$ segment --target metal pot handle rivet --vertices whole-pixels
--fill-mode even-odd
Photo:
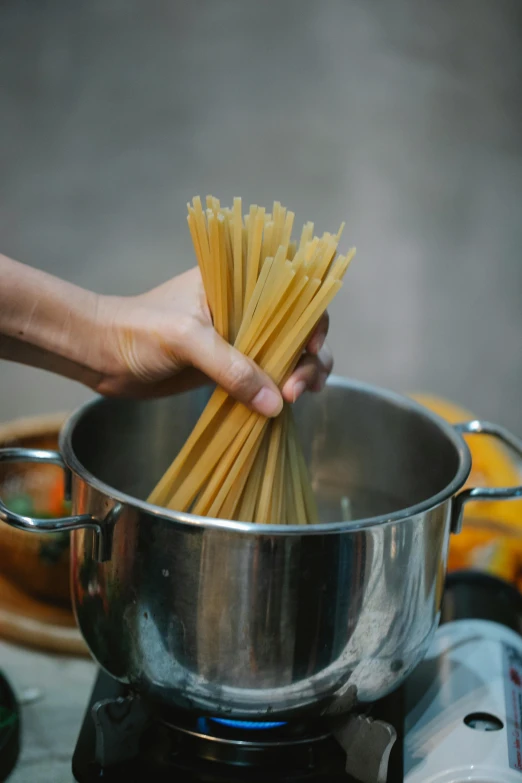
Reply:
[[[509,500],[522,497],[522,486],[500,488],[494,487],[478,487],[465,489],[454,498],[451,527],[451,533],[460,533],[462,526],[464,507],[467,502],[483,500],[490,501]],[[454,425],[455,430],[461,434],[478,434],[489,435],[497,438],[512,449],[522,459],[522,441],[503,427],[484,421],[474,420],[469,422]]]
[[[75,515],[51,519],[45,519],[23,516],[10,510],[0,499],[0,520],[19,530],[44,534],[49,533],[68,532],[81,529],[90,529],[96,532],[97,549],[96,559],[101,562],[110,559],[110,544],[108,540],[112,531],[105,530],[105,524],[89,514]],[[52,450],[45,450],[21,448],[2,448],[0,452],[0,463],[28,463],[53,464],[67,470],[60,453]]]

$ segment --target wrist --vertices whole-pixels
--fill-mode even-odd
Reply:
[[[120,308],[120,297],[108,295],[102,295],[96,294],[94,299],[90,304],[88,319],[90,328],[93,338],[89,348],[88,360],[90,368],[99,375],[100,379],[113,374],[118,371],[120,356],[118,348],[118,316]]]
[[[95,387],[104,361],[103,352],[104,340],[100,312],[100,297],[96,294],[37,270],[0,256],[0,357],[35,366],[63,375]]]

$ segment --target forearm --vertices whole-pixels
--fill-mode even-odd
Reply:
[[[99,300],[98,295],[38,270],[31,268],[0,255],[0,358],[42,368],[95,387],[101,368],[100,350],[103,345],[103,334],[100,328],[98,308]]]

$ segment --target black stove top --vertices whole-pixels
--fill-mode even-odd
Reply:
[[[301,783],[356,783],[356,779],[345,773],[346,753],[324,724],[285,724],[261,728],[233,727],[208,718],[185,715],[173,717],[168,723],[148,715],[138,700],[128,700],[129,694],[125,687],[104,673],[100,673],[95,684],[82,726],[73,758],[73,774],[78,783],[115,783],[123,780],[127,783],[142,783],[146,781],[157,783],[218,783]],[[391,724],[397,732],[397,739],[390,754],[387,783],[403,783],[403,693],[399,691],[371,707],[370,713],[373,719]]]

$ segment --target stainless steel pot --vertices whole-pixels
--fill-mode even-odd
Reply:
[[[513,498],[522,495],[522,488],[461,490],[469,474],[471,461],[462,433],[491,433],[522,453],[522,442],[499,427],[479,422],[452,427],[412,401],[380,389],[335,378],[321,395],[308,395],[295,407],[298,425],[324,522],[321,526],[264,526],[193,517],[151,506],[143,500],[189,434],[209,395],[203,390],[154,402],[96,400],[84,406],[64,424],[59,453],[18,449],[0,450],[0,461],[42,461],[65,465],[76,516],[57,520],[41,520],[18,516],[0,504],[0,519],[17,528],[36,531],[72,530],[72,593],[78,624],[96,661],[113,676],[128,683],[159,705],[239,718],[283,719],[302,714],[331,714],[352,708],[354,700],[374,701],[399,685],[423,657],[438,623],[450,531],[458,532],[464,503],[471,499]],[[351,508],[352,521],[341,521],[341,509]]]

